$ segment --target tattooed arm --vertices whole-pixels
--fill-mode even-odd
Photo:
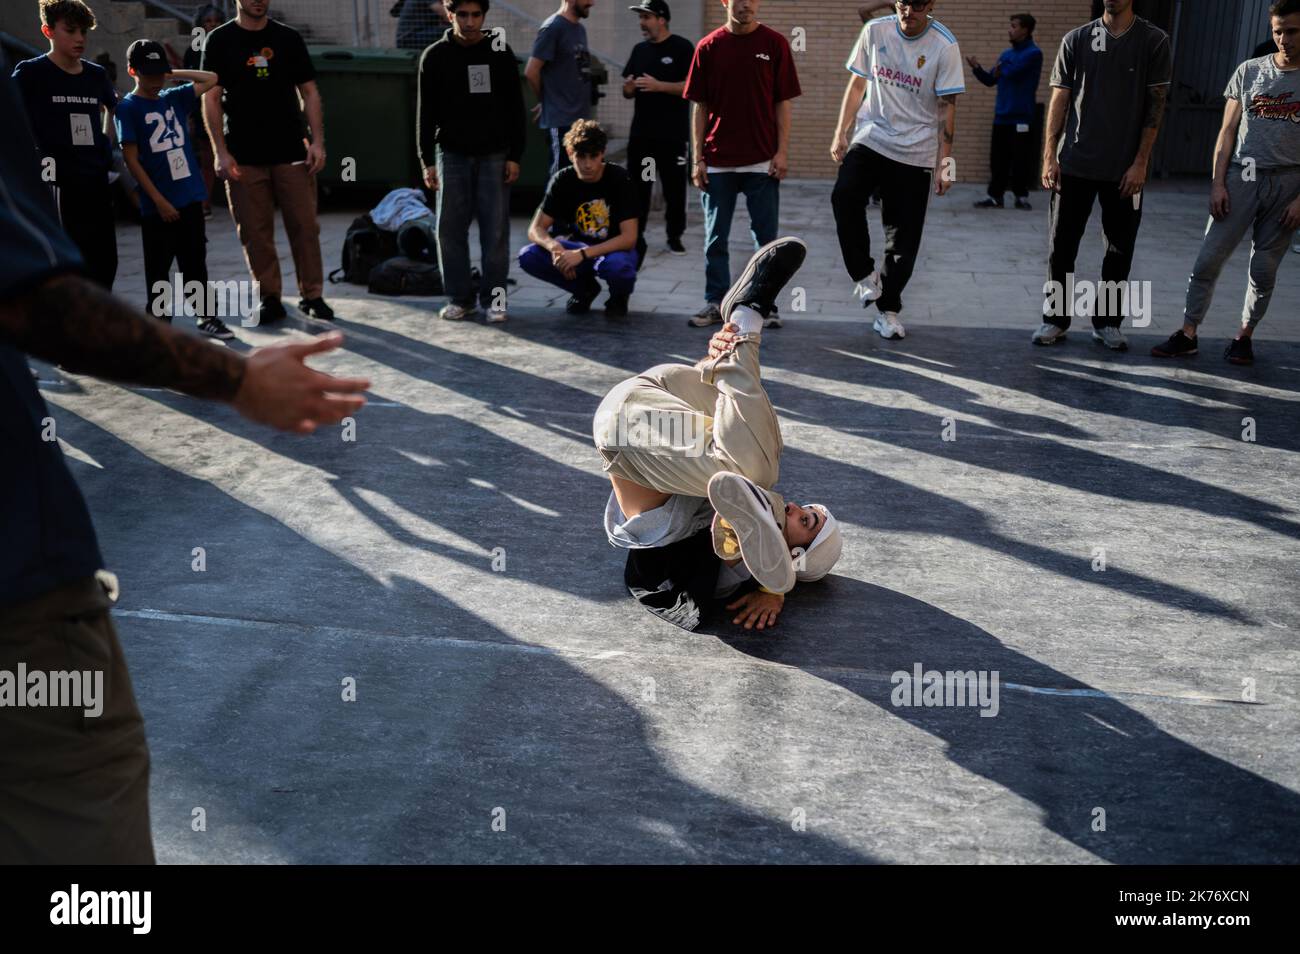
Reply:
[[[335,378],[308,368],[302,361],[308,355],[337,348],[343,338],[336,334],[320,336],[309,343],[280,345],[254,351],[248,358],[149,318],[81,276],[63,275],[48,280],[30,292],[0,302],[0,340],[43,360],[59,363],[71,372],[89,374],[125,383],[167,387],[201,398],[232,403],[246,418],[281,429],[309,433],[321,424],[333,423],[364,405],[364,398],[352,395],[369,387],[367,380]]]
[[[1137,154],[1132,165],[1121,180],[1121,196],[1130,197],[1142,191],[1147,177],[1152,150],[1160,129],[1169,89],[1167,85],[1148,87],[1143,131]]]
[[[948,161],[951,156],[955,135],[956,108],[957,98],[956,93],[939,97],[940,130],[939,146],[934,174],[934,181],[935,194],[939,196],[945,195],[952,183],[952,177],[949,172],[950,163]]]

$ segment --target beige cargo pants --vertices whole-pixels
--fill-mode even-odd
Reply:
[[[593,438],[604,462],[604,472],[664,493],[706,497],[709,478],[720,471],[739,472],[766,491],[780,525],[784,526],[784,499],[771,491],[778,478],[783,445],[778,419],[761,383],[758,339],[741,337],[729,354],[694,365],[661,364],[615,386],[603,400],[593,420]]]

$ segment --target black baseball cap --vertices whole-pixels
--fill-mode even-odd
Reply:
[[[172,70],[165,50],[160,42],[149,39],[139,39],[131,44],[126,53],[128,65],[139,75],[157,75],[166,74]]]
[[[627,9],[637,12],[643,12],[670,20],[671,16],[669,7],[665,0],[642,0],[639,5],[631,6]]]

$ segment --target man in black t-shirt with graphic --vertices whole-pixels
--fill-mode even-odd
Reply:
[[[585,314],[600,291],[599,279],[608,283],[609,296],[604,309],[607,317],[625,316],[637,273],[636,244],[638,233],[636,192],[625,169],[604,159],[608,138],[599,124],[591,120],[577,120],[563,138],[563,144],[571,164],[554,173],[527,232],[530,243],[519,253],[519,264],[526,273],[571,292],[566,308],[570,314]]]
[[[644,0],[629,9],[637,13],[645,40],[634,47],[623,71],[623,96],[635,100],[628,150],[628,170],[638,191],[639,205],[638,268],[646,255],[647,245],[644,238],[654,180],[660,181],[663,189],[668,250],[674,254],[686,254],[681,239],[686,223],[686,192],[690,105],[682,96],[694,51],[693,43],[670,32],[670,9],[665,0]]]
[[[267,17],[268,0],[237,0],[238,16],[207,35],[201,68],[218,74],[218,84],[204,96],[204,115],[216,158],[216,174],[226,181],[227,194],[250,271],[261,287],[257,324],[268,324],[287,316],[281,300],[282,280],[274,236],[274,208],[279,204],[292,253],[300,296],[299,310],[315,318],[331,321],[333,312],[323,299],[323,274],[317,214],[316,175],[326,164],[322,107],[313,67],[303,39],[294,29]],[[306,113],[307,129],[299,107],[299,93]]]

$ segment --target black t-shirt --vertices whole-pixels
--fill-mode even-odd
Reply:
[[[679,141],[689,139],[689,101],[683,97],[662,93],[652,93],[638,90],[634,98],[634,115],[630,131],[632,137]],[[624,77],[647,74],[656,79],[672,83],[686,81],[695,48],[689,40],[675,34],[658,43],[643,40],[633,48],[623,72]]]
[[[118,99],[106,70],[97,64],[82,59],[82,72],[75,75],[66,72],[51,61],[47,54],[18,63],[13,72],[42,158],[54,159],[52,181],[68,189],[80,185],[107,186],[112,157],[110,142],[103,130],[102,106],[114,110]]]
[[[606,163],[600,180],[589,183],[581,181],[574,166],[566,166],[557,171],[550,181],[540,210],[554,220],[553,235],[568,237],[590,244],[597,244],[619,234],[621,221],[638,218],[638,207],[632,183],[626,169],[614,163]]]
[[[0,338],[0,478],[0,608],[25,602],[64,584],[89,578],[104,565],[87,508],[67,466],[57,440],[47,424],[50,412],[34,384],[25,356]],[[6,132],[0,142],[0,278],[0,303],[24,293],[58,272],[79,270],[82,261],[77,249],[57,223],[49,189],[40,181],[36,149],[19,101],[15,82],[0,68],[0,128]]]
[[[232,20],[213,30],[207,37],[202,68],[217,73],[222,92],[226,146],[237,162],[258,165],[268,165],[297,162],[305,158],[306,127],[298,101],[297,86],[315,79],[315,71],[303,39],[295,30],[273,19],[260,31],[245,30]]]

